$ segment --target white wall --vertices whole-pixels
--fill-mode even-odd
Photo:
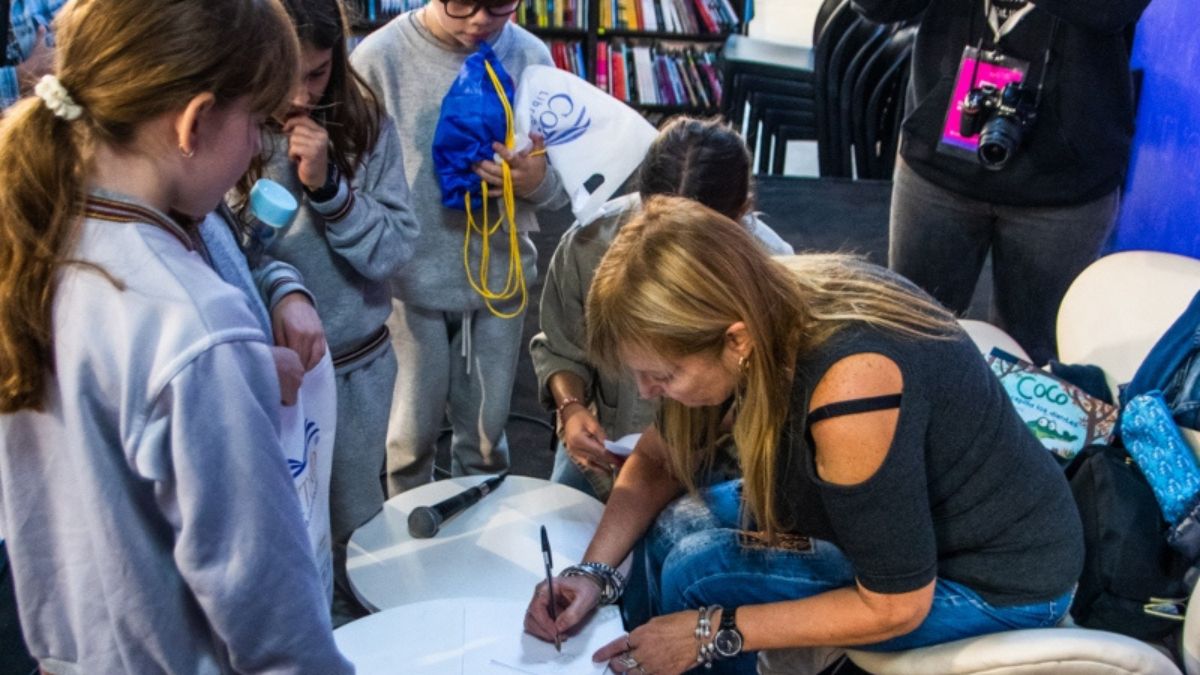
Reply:
[[[750,35],[764,39],[806,46],[812,46],[812,28],[822,0],[755,0],[755,17],[750,24]]]

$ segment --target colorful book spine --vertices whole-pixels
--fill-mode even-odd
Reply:
[[[573,72],[581,78],[587,80],[588,76],[586,62],[586,57],[583,42],[576,40],[573,44],[573,52],[575,56],[577,67]]]
[[[611,94],[611,83],[609,77],[609,43],[602,41],[598,41],[596,46],[595,85],[599,88]]]
[[[610,45],[610,63],[611,75],[610,80],[611,86],[610,93],[619,100],[627,102],[630,100],[627,85],[627,75],[625,65],[625,56],[621,47]]]
[[[706,31],[710,33],[719,33],[720,29],[718,24],[708,5],[705,0],[693,0],[693,2],[696,12]]]

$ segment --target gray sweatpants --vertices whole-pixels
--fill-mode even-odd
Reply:
[[[345,542],[355,530],[381,510],[384,499],[379,476],[384,466],[387,422],[391,407],[391,397],[397,372],[397,360],[389,342],[360,361],[337,368],[335,372],[338,401],[337,414],[338,418],[331,477],[330,496],[331,535],[335,544]]]
[[[993,309],[990,321],[1013,336],[1039,366],[1056,355],[1055,327],[1058,308],[1067,289],[1082,270],[1099,256],[1117,217],[1119,195],[1117,190],[1092,202],[1070,207],[1016,207],[997,205],[959,195],[925,180],[899,159],[895,170],[890,222],[889,266],[921,287],[959,316],[968,309],[983,264],[990,249],[993,263]]]
[[[509,468],[509,454],[504,429],[508,417],[523,328],[523,316],[503,320],[482,309],[467,313],[423,309],[395,300],[388,323],[400,368],[396,381],[387,435],[387,485],[389,497],[432,480],[437,440],[444,420],[448,416],[452,430],[451,446],[452,472],[454,476],[500,472]]]

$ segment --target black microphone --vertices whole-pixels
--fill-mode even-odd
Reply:
[[[430,538],[436,535],[442,523],[456,516],[494,490],[506,478],[507,472],[498,475],[431,506],[419,506],[408,515],[408,532],[414,538]]]

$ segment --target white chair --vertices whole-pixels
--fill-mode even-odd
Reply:
[[[1180,675],[1180,671],[1168,657],[1147,643],[1119,634],[1082,628],[1059,627],[1002,632],[898,653],[882,653],[848,650],[849,658],[861,668],[875,675],[963,675],[980,673],[1014,675]]]
[[[1180,315],[1200,289],[1200,260],[1174,254],[1148,251],[1127,251],[1106,256],[1086,268],[1070,286],[1061,303],[1057,319],[1058,356],[1065,363],[1092,364],[1101,366],[1115,383],[1122,384],[1128,382],[1159,338]]]
[[[1057,323],[1059,355],[1063,363],[1099,365],[1113,384],[1128,382],[1155,343],[1200,290],[1200,260],[1165,253],[1138,251],[1113,254],[1090,265],[1070,287],[1060,306]],[[875,675],[1073,675],[1137,674],[1142,675],[1181,675],[1169,656],[1148,644],[1126,636],[1105,631],[1066,626],[1005,632],[901,652],[887,653],[846,650],[849,657],[859,667]],[[1200,586],[1192,596],[1184,629],[1184,661],[1187,675],[1200,675]],[[1024,353],[1012,338],[999,329],[981,322],[962,320],[963,327],[986,355],[994,345],[1019,356]],[[760,673],[800,673],[813,659],[802,650],[781,650],[760,658]]]
[[[1068,289],[1060,306],[1057,321],[1058,348],[1060,359],[1065,363],[1096,364],[1104,370],[1115,398],[1118,385],[1129,382],[1156,342],[1182,313],[1200,289],[1200,260],[1175,254],[1149,251],[1126,251],[1106,256],[1086,268]],[[1182,427],[1180,432],[1200,459],[1200,432]]]
[[[1017,341],[1001,329],[989,323],[983,321],[967,319],[960,319],[959,323],[981,352],[986,356],[996,347],[1006,352],[1027,361],[1032,361],[1027,353],[1017,342]]]

